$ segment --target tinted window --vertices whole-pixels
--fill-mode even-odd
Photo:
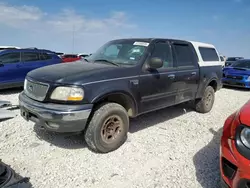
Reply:
[[[77,55],[64,55],[63,58],[77,58]]]
[[[87,58],[88,61],[106,60],[109,61],[114,62],[118,64],[125,65],[133,65],[137,63],[141,58],[144,55],[145,51],[149,44],[148,42],[143,42],[132,40],[114,40],[116,41],[111,41],[107,43],[100,48],[95,53],[88,57]]]
[[[20,62],[20,53],[7,53],[9,54],[4,54],[0,56],[0,63],[5,63],[3,64],[8,63],[16,63]]]
[[[159,43],[155,44],[155,47],[153,53],[151,57],[153,58],[154,57],[161,58],[163,61],[163,68],[169,67],[173,67],[173,60],[171,51],[170,46],[168,43]]]
[[[45,53],[41,53],[40,56],[40,60],[45,60],[52,59],[52,58],[49,54]]]
[[[236,61],[244,58],[240,57],[230,57],[226,59],[228,60],[226,61]]]
[[[87,55],[79,55],[82,57],[88,57],[90,55],[85,54]]]
[[[34,61],[38,61],[39,59],[39,53],[33,52],[23,52],[22,55],[22,61],[27,62]]]
[[[185,66],[194,66],[194,55],[192,50],[188,45],[184,44],[174,44],[174,48],[175,50],[176,56],[178,67]]]
[[[250,61],[237,61],[239,62],[235,62],[232,66],[232,67],[239,68],[243,68],[250,69]]]
[[[201,54],[203,61],[219,61],[219,58],[217,54],[215,49],[213,48],[211,48],[199,47],[199,50]]]

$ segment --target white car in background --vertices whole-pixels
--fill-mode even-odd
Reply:
[[[220,54],[220,58],[222,65],[222,67],[225,67],[226,57],[221,55]]]
[[[77,55],[83,58],[87,57],[91,54],[84,53],[82,53],[80,54]]]

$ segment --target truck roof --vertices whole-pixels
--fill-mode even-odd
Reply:
[[[168,38],[123,38],[121,39],[115,39],[118,40],[135,40],[149,42],[156,40],[172,40],[176,41],[189,42],[193,44],[193,46],[199,46],[206,47],[215,48],[214,45],[207,43],[200,42],[196,41],[191,41],[178,39]]]
[[[214,45],[206,43],[199,42],[195,41],[190,41],[188,42],[193,43],[191,44],[195,47],[204,47],[211,48],[215,48]]]
[[[198,60],[199,65],[204,67],[209,66],[216,66],[221,65],[222,67],[222,63],[219,57],[219,54],[214,45],[206,43],[194,41],[182,40],[178,39],[164,38],[125,38],[121,39],[117,39],[117,41],[121,40],[131,40],[147,42],[149,43],[155,40],[165,40],[174,41],[183,42],[187,42],[192,44],[197,54]],[[204,61],[201,54],[199,47],[210,48],[214,49],[218,57],[218,60],[208,61],[204,62]],[[115,39],[114,41],[116,41]]]

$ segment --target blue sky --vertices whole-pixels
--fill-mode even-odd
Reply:
[[[250,1],[248,0],[178,0],[128,0],[124,1],[110,0],[105,1],[97,0],[86,1],[78,0],[57,0],[52,1],[46,0],[0,0],[0,27],[1,33],[0,37],[1,45],[14,45],[23,47],[29,47],[33,46],[66,52],[93,52],[101,45],[111,39],[127,37],[155,37],[174,38],[199,41],[214,44],[221,54],[228,56],[244,56],[250,58]]]

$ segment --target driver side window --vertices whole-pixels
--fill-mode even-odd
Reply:
[[[151,56],[151,58],[158,57],[156,58],[161,58],[163,61],[163,67],[161,68],[172,68],[173,66],[173,59],[170,46],[168,43],[162,42],[158,42],[160,43],[156,43],[155,46],[154,50]]]
[[[105,49],[104,55],[110,57],[117,57],[119,53],[119,51],[120,51],[118,46],[116,45],[110,45],[109,47]]]

